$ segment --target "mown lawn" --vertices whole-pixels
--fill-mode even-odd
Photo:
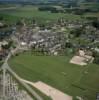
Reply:
[[[23,54],[19,54],[21,55],[12,58],[9,62],[10,65],[13,70],[23,78],[34,82],[38,81],[42,81],[64,92],[75,97],[78,96],[82,96],[88,99],[84,99],[86,100],[95,100],[96,98],[96,94],[99,90],[99,84],[98,86],[99,81],[99,77],[98,79],[99,73],[99,69],[98,65],[95,65],[91,64],[87,66],[81,66],[70,64],[69,61],[71,57],[65,56],[57,56],[59,57],[53,56],[34,56],[33,54],[29,53],[25,53]],[[87,73],[87,74],[84,73],[88,72]]]

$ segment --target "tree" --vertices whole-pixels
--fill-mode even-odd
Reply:
[[[5,49],[10,49],[11,45],[12,47],[13,41],[9,41],[9,43],[5,45],[2,45],[2,48]]]
[[[99,53],[95,51],[93,51],[94,63],[99,64]]]
[[[99,29],[99,20],[95,20],[92,22],[92,26]]]
[[[82,33],[82,31],[83,33],[82,28],[78,28],[73,30],[69,33],[72,34],[76,37],[79,37]]]
[[[24,25],[22,21],[17,21],[16,25],[23,26]]]
[[[4,19],[1,15],[0,17],[0,21],[2,21]]]
[[[96,2],[98,0],[85,0],[88,2]]]

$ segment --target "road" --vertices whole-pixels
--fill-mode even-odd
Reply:
[[[18,8],[19,7],[8,7],[6,8],[0,8],[0,11],[5,10],[10,10]]]
[[[27,89],[30,94],[38,100],[43,100],[43,98],[38,95],[31,87],[21,80],[21,78],[12,70],[8,64],[8,60],[9,60],[12,54],[13,53],[14,53],[18,50],[20,46],[18,46],[18,47],[10,52],[9,53],[5,60],[4,64],[1,66],[1,70],[2,68],[5,75],[5,73],[5,69],[6,70],[10,72],[13,76],[13,77],[17,79],[19,83]],[[5,81],[3,82],[4,88],[3,92],[5,96]],[[4,74],[3,78],[4,77],[5,80],[5,76]]]

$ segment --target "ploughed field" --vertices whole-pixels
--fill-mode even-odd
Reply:
[[[44,82],[64,92],[65,93],[75,97],[78,96],[85,97],[85,100],[96,100],[96,95],[98,91],[99,93],[99,67],[98,65],[90,64],[86,66],[81,66],[70,64],[69,62],[71,58],[70,56],[38,56],[31,54],[33,53],[25,52],[27,53],[20,54],[17,56],[16,56],[9,60],[9,64],[14,71],[21,77],[27,80],[35,82],[40,81]]]

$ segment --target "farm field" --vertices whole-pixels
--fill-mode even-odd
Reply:
[[[95,9],[99,8],[99,3],[95,3],[92,2],[88,3],[84,3],[80,4],[80,7],[83,8],[88,8]]]
[[[35,82],[40,81],[44,82],[62,91],[67,94],[74,96],[74,98],[77,96],[81,96],[85,97],[85,100],[95,100],[96,98],[96,94],[99,90],[99,84],[98,86],[99,81],[99,77],[98,79],[99,73],[99,67],[98,65],[90,64],[87,66],[81,66],[70,64],[69,61],[72,58],[69,56],[36,56],[28,52],[29,53],[19,54],[18,56],[14,57],[8,61],[11,67],[18,75],[24,79]],[[73,99],[75,100],[77,99]]]
[[[19,7],[15,9],[10,10],[0,11],[0,16],[4,16],[5,19],[10,22],[18,20],[21,18],[32,19],[36,19],[38,23],[45,23],[49,21],[50,22],[56,21],[56,20],[60,18],[64,18],[68,20],[68,19],[71,20],[79,19],[77,20],[81,19],[79,15],[70,14],[66,13],[51,13],[47,11],[39,11],[37,6],[25,6],[23,7]]]
[[[30,20],[34,19],[39,23],[45,23],[43,24],[50,22],[48,23],[52,23],[56,21],[61,18],[65,18],[64,19],[73,21],[74,20],[83,20],[82,17],[82,16],[84,17],[88,17],[93,16],[91,17],[95,16],[93,17],[99,17],[99,13],[86,13],[83,15],[78,15],[67,13],[53,13],[46,11],[39,11],[38,8],[40,6],[32,6],[28,5],[26,6],[16,6],[16,8],[12,9],[0,10],[0,16],[3,16],[6,22],[14,24],[13,23],[17,21],[18,21],[23,18],[24,18],[28,21],[32,21]],[[89,4],[91,5],[87,4],[89,5],[85,4],[83,4],[82,3],[81,8],[89,6],[93,7],[95,5]]]

